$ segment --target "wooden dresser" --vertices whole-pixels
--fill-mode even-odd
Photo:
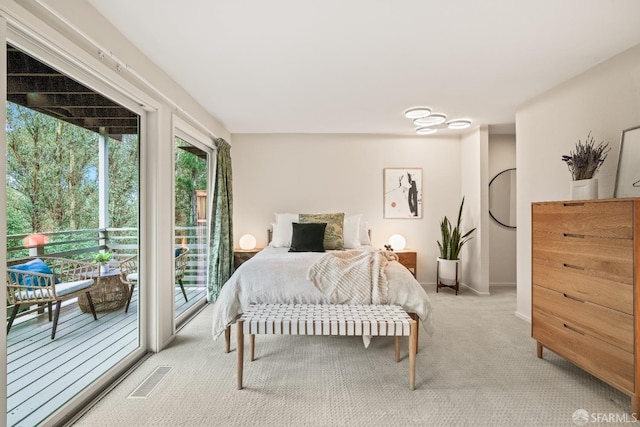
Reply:
[[[640,321],[637,315],[639,306],[640,256],[640,198],[532,203],[532,337],[537,340],[537,354],[541,359],[544,346],[631,397],[631,411],[640,415]]]

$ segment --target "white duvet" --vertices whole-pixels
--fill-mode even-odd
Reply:
[[[288,252],[288,248],[279,248],[267,247],[237,269],[223,287],[213,308],[213,336],[215,340],[225,331],[226,327],[235,322],[249,304],[282,303],[329,304],[328,299],[307,278],[308,270],[325,253],[303,252]],[[385,270],[388,283],[388,303],[401,306],[408,312],[415,313],[421,320],[421,324],[430,335],[433,329],[431,303],[427,294],[409,271],[397,261],[390,261]]]

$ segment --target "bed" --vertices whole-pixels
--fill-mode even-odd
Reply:
[[[425,331],[430,334],[433,330],[431,303],[426,292],[409,271],[390,254],[376,249],[368,241],[368,237],[360,236],[357,242],[346,243],[365,228],[359,224],[353,224],[350,217],[341,219],[344,229],[337,233],[343,236],[344,248],[340,250],[329,249],[325,252],[305,251],[291,252],[295,245],[295,224],[293,233],[287,233],[299,217],[292,214],[284,224],[278,223],[278,214],[276,214],[276,222],[273,226],[273,239],[268,246],[238,268],[222,288],[213,308],[213,320],[212,333],[215,340],[221,336],[242,314],[250,304],[325,304],[342,303],[341,299],[335,300],[335,292],[329,296],[327,290],[320,287],[311,272],[316,271],[320,277],[326,277],[325,270],[313,270],[333,255],[362,259],[368,256],[384,257],[381,263],[381,278],[386,282],[379,287],[384,290],[384,304],[399,305],[406,311],[419,319]],[[286,230],[285,237],[277,233],[282,229]],[[325,240],[324,246],[334,247]],[[358,232],[352,232],[353,227],[357,228]],[[321,217],[315,221],[325,220]]]

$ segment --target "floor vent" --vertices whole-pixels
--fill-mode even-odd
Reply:
[[[172,366],[159,366],[129,395],[129,398],[147,398],[150,394],[160,382],[173,368]]]

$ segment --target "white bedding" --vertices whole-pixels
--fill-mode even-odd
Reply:
[[[303,252],[288,252],[288,248],[267,247],[237,269],[229,280],[225,283],[213,308],[213,336],[216,340],[243,312],[249,304],[282,303],[329,304],[328,299],[307,278],[308,269],[325,253]],[[401,306],[408,312],[415,313],[421,320],[422,325],[429,334],[433,332],[431,303],[427,294],[409,271],[396,261],[390,261],[385,271],[389,285],[388,294],[388,303]]]

